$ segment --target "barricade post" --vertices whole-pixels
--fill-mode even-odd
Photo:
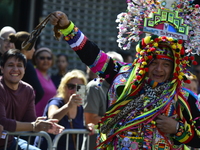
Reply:
[[[53,150],[57,150],[57,146],[59,141],[61,137],[62,136],[66,134],[66,150],[67,150],[67,149],[69,145],[69,136],[70,134],[74,134],[78,135],[76,137],[76,150],[80,150],[78,149],[79,145],[78,146],[79,142],[79,137],[82,133],[83,135],[83,140],[81,148],[81,150],[90,150],[88,149],[89,147],[89,142],[90,138],[89,134],[90,132],[88,130],[84,129],[65,129],[63,132],[57,135],[56,136],[53,141]]]
[[[13,135],[13,136],[17,137],[17,143],[19,139],[19,138],[23,136],[28,137],[28,140],[26,140],[28,144],[27,145],[27,150],[28,150],[29,144],[30,146],[31,138],[31,137],[35,137],[38,136],[46,138],[48,145],[48,150],[52,150],[52,144],[53,146],[52,141],[52,140],[49,134],[48,133],[43,131],[37,132],[24,131],[22,132],[7,132],[6,139],[5,138],[5,143],[4,150],[6,150],[8,142],[8,139],[9,135]],[[39,140],[38,148],[40,148],[40,143],[41,141]],[[17,150],[17,144],[15,149],[16,150]]]

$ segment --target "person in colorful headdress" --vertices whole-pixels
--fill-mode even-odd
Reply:
[[[108,92],[108,109],[105,115],[100,122],[99,149],[117,150],[121,149],[124,150],[128,149],[137,150],[157,150],[185,149],[187,145],[195,148],[200,147],[200,128],[200,105],[195,94],[188,90],[182,88],[183,82],[190,83],[185,75],[191,75],[186,66],[196,65],[193,54],[195,50],[199,54],[199,28],[196,28],[200,23],[198,19],[200,10],[198,5],[193,4],[192,0],[179,1],[173,2],[171,0],[158,2],[157,1],[127,0],[128,11],[119,15],[118,18],[120,32],[118,38],[119,46],[125,49],[129,49],[132,42],[139,40],[142,32],[140,28],[143,24],[143,31],[151,34],[140,40],[136,48],[136,58],[133,63],[129,64],[114,61],[103,51],[99,49],[97,45],[88,39],[73,22],[69,20],[65,13],[58,11],[51,13],[50,22],[62,33],[54,35],[57,37],[64,35],[64,39],[78,55],[82,61],[95,73],[106,80],[111,86]],[[169,6],[173,6],[173,11],[170,10]],[[186,9],[187,13],[183,13]]]

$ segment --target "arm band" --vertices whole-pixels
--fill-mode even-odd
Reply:
[[[60,32],[65,36],[66,36],[71,33],[71,32],[74,28],[74,24],[71,20],[70,22],[70,25],[65,29],[61,29]]]

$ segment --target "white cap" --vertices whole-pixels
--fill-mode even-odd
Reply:
[[[124,61],[122,56],[120,56],[122,55],[114,51],[108,51],[106,54],[112,58],[117,60],[118,61],[123,62]]]
[[[12,27],[10,26],[6,26],[2,28],[0,32],[0,37],[4,34],[8,32],[15,33],[16,33],[16,30]]]

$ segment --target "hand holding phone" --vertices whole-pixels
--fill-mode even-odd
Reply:
[[[82,100],[84,100],[86,95],[86,85],[77,85],[76,88],[76,94],[79,95]],[[83,103],[82,102],[82,104],[83,104]]]

